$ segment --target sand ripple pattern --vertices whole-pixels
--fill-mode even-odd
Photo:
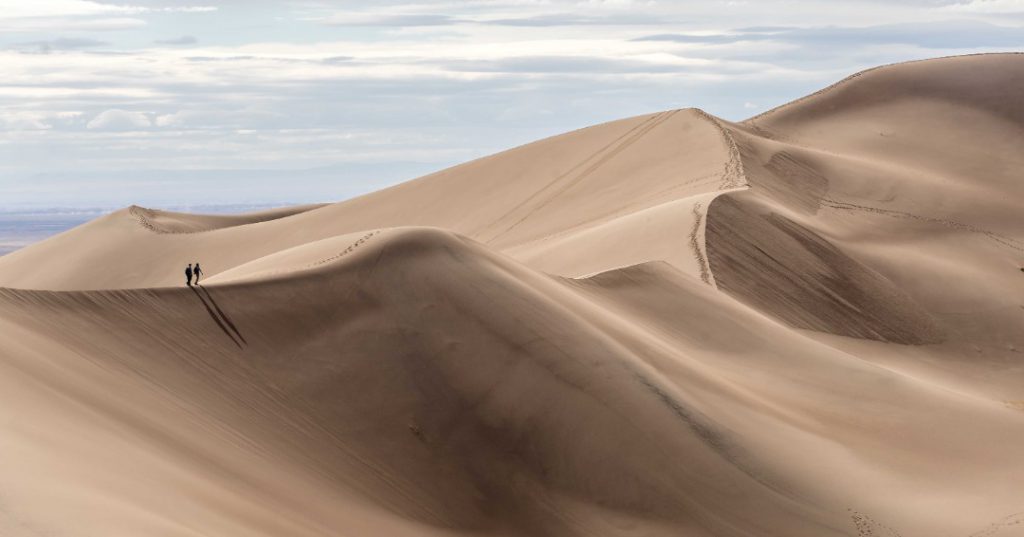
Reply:
[[[590,155],[515,206],[510,210],[492,222],[489,227],[509,218],[518,211],[526,207],[536,200],[541,200],[522,215],[488,240],[492,241],[508,233],[531,216],[548,205],[555,199],[641,139],[654,129],[681,111],[679,109],[653,115],[643,121]]]
[[[909,219],[936,224],[951,228],[980,234],[1002,245],[1013,249],[1019,252],[1024,252],[1024,243],[1014,239],[980,227],[952,220],[923,216],[912,213],[849,203],[823,197],[822,204],[833,209],[871,213],[902,219]]]

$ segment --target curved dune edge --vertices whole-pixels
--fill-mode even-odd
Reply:
[[[151,209],[135,205],[130,206],[126,211],[144,228],[157,234],[188,234],[208,232],[226,228],[272,221],[285,218],[324,207],[328,204],[308,204],[239,214],[225,215],[208,215]]]
[[[934,66],[926,70],[904,70],[898,64],[861,72],[821,91],[772,111],[793,110],[767,132],[751,127],[753,120],[729,126],[739,146],[749,190],[717,197],[708,214],[710,236],[706,240],[711,268],[719,288],[795,327],[839,335],[913,345],[936,344],[953,338],[985,344],[987,330],[975,325],[964,331],[961,319],[947,314],[951,301],[971,310],[1001,303],[1006,313],[1013,307],[997,290],[1001,284],[1012,286],[1010,272],[924,265],[923,260],[908,263],[907,256],[928,255],[934,263],[955,257],[967,265],[997,260],[1002,264],[1013,263],[1024,244],[1022,222],[1011,201],[1021,190],[1012,170],[1019,169],[1017,154],[987,147],[1010,149],[1024,132],[991,113],[999,105],[1009,109],[1008,118],[1020,122],[1020,107],[1005,99],[1010,89],[992,90],[985,77],[1020,81],[1020,53],[961,56],[908,63]],[[868,109],[850,109],[866,92],[854,89],[864,73],[888,72],[865,83],[894,92]],[[941,275],[944,268],[971,274],[970,285],[999,281],[983,299],[964,286],[943,287],[963,277]],[[1014,321],[995,312],[986,320],[1002,335]],[[936,84],[926,99],[913,100],[921,79]],[[808,104],[842,86],[851,89],[831,100]],[[939,152],[930,135],[950,145]],[[979,236],[991,241],[987,246],[974,240]],[[800,115],[803,110],[818,110],[820,114]],[[892,244],[871,248],[869,241]],[[929,285],[929,277],[948,281]],[[885,108],[892,101],[901,107]]]
[[[363,245],[372,240],[387,240],[388,235],[405,232],[414,232],[418,229],[428,230],[433,228],[390,228],[388,229],[359,232],[333,237],[301,245],[266,256],[235,267],[210,277],[203,282],[213,285],[243,282],[254,282],[287,277],[299,273],[319,269],[329,264],[341,261],[347,256],[359,250]]]
[[[735,139],[720,119],[700,109],[693,109],[704,119],[714,125],[719,131],[728,148],[728,160],[725,165],[722,176],[723,181],[719,188],[720,190],[733,189],[750,186],[746,176],[744,165],[738,146]]]
[[[797,106],[845,85],[868,73],[906,65],[910,65],[944,60],[961,58],[1024,55],[1024,52],[991,52],[987,53],[980,53],[946,56],[886,64],[866,69],[853,74],[813,93],[773,108],[742,121],[741,123],[756,127],[756,122],[785,109]]]
[[[638,258],[624,264],[591,272],[577,270],[577,274],[565,274],[565,270],[556,270],[561,274],[580,278],[653,261],[667,261],[678,269],[701,279],[704,283],[714,286],[714,278],[707,260],[705,237],[707,210],[718,195],[748,188],[740,153],[734,138],[718,119],[699,109],[693,108],[652,116],[650,123],[643,123],[625,136],[640,137],[678,112],[690,113],[714,128],[721,138],[727,157],[718,175],[718,190],[695,196],[691,202],[688,198],[674,200],[663,205],[679,206],[679,210],[693,215],[688,234],[688,243],[695,268],[689,260],[666,258]],[[246,263],[217,274],[206,281],[217,283],[243,278],[247,280],[279,276],[294,271],[308,270],[342,257],[382,231],[356,232],[299,245]],[[561,249],[574,242],[582,242],[586,248],[601,248],[601,242],[581,240],[588,235],[594,235],[598,241],[606,241],[608,237],[602,237],[601,228],[617,229],[623,221],[660,211],[660,205],[625,214],[603,223],[557,233],[558,238],[540,250],[534,241],[505,252],[531,264],[554,249]],[[506,213],[511,216],[534,200],[544,198],[544,189],[567,190],[581,179],[577,178],[567,184],[559,184],[559,178]],[[329,249],[335,244],[346,246],[338,254]],[[579,166],[597,166],[584,160]],[[545,270],[549,267],[539,262],[538,269]],[[623,148],[612,146],[613,154]],[[386,228],[385,233],[403,228]],[[569,179],[574,169],[564,174]],[[543,241],[552,241],[552,236],[546,236]],[[485,235],[492,241],[495,236]],[[520,222],[526,217],[518,217]]]
[[[729,151],[729,158],[723,170],[722,182],[719,186],[719,192],[702,204],[695,205],[693,210],[696,217],[695,223],[689,234],[690,243],[700,265],[700,278],[705,283],[717,287],[707,252],[707,226],[709,218],[709,210],[718,196],[751,188],[750,184],[738,145],[734,137],[719,119],[701,110],[698,110],[702,117],[716,126],[724,139]]]
[[[697,108],[688,108],[675,111],[689,114],[714,129],[725,151],[724,160],[708,184],[716,184],[713,189],[698,194],[672,199],[661,204],[618,214],[613,218],[600,223],[563,230],[539,240],[504,249],[506,253],[527,264],[542,271],[574,278],[587,278],[606,272],[655,261],[667,262],[675,268],[714,287],[714,277],[707,261],[705,238],[707,210],[716,197],[725,193],[745,190],[748,186],[739,150],[732,135],[717,118]],[[687,229],[686,251],[676,247],[630,254],[639,240],[656,236],[658,241],[667,234],[665,226]],[[583,261],[594,253],[602,253],[605,259],[611,260],[600,263],[601,267],[592,267]],[[571,253],[575,267],[570,268],[558,262],[558,257],[567,257],[566,251]],[[659,225],[648,225],[654,221]]]

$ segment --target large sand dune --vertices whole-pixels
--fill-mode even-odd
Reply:
[[[747,536],[1024,537],[1024,156],[1024,55],[986,55],[880,67],[743,123],[729,123],[696,110],[671,111],[604,124],[536,142],[346,202],[229,217],[177,214],[132,206],[0,259],[0,535],[205,536]],[[185,288],[181,269],[198,260],[209,275],[201,288]]]

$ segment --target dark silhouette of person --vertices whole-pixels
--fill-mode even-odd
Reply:
[[[195,265],[193,272],[195,276],[195,284],[198,285],[199,283],[200,276],[202,273],[202,271],[198,262],[196,262]]]
[[[192,286],[192,279],[193,271],[192,266],[190,263],[186,269],[185,268],[186,282],[188,286]]]

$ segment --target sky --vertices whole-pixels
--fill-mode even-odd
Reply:
[[[544,137],[611,120],[674,108],[697,107],[729,120],[740,120],[818,89],[857,71],[881,64],[965,53],[1024,50],[1024,0],[715,0],[693,1],[647,0],[276,1],[262,0],[0,0],[0,207],[96,207],[295,203],[339,200]]]

